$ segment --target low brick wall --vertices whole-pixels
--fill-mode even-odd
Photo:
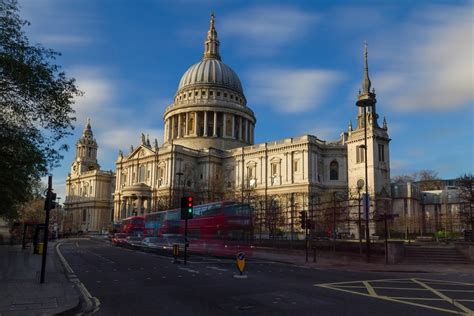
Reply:
[[[455,244],[455,248],[470,260],[474,262],[474,243],[472,242],[456,242]]]

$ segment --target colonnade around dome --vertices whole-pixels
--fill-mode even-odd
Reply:
[[[187,137],[217,137],[237,140],[249,144],[254,144],[254,132],[255,126],[252,121],[242,116],[235,114],[218,111],[193,111],[191,112],[181,113],[170,116],[165,123],[165,141],[169,142],[172,140]]]

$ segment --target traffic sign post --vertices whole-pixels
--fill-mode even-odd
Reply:
[[[247,278],[247,276],[242,274],[244,270],[246,263],[246,257],[244,252],[241,252],[237,254],[236,259],[236,265],[238,270],[240,274],[238,275],[234,275],[235,278]]]

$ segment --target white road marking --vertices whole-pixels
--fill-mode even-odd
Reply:
[[[206,266],[206,268],[212,269],[214,270],[221,271],[225,272],[230,270],[227,269],[224,269],[212,266]]]
[[[178,267],[178,269],[192,273],[194,273],[199,274],[200,272],[196,270],[190,269],[191,268]]]

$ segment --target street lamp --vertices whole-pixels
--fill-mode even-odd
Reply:
[[[359,245],[359,251],[360,255],[362,252],[362,238],[361,219],[361,206],[360,199],[361,201],[360,192],[365,184],[364,180],[360,179],[357,181],[358,201],[358,225]]]
[[[180,196],[180,198],[183,196],[182,191],[183,187],[182,189],[180,178],[181,180],[181,176],[185,174],[181,172],[177,172],[176,174],[178,177],[178,186],[180,186],[179,192]]]

